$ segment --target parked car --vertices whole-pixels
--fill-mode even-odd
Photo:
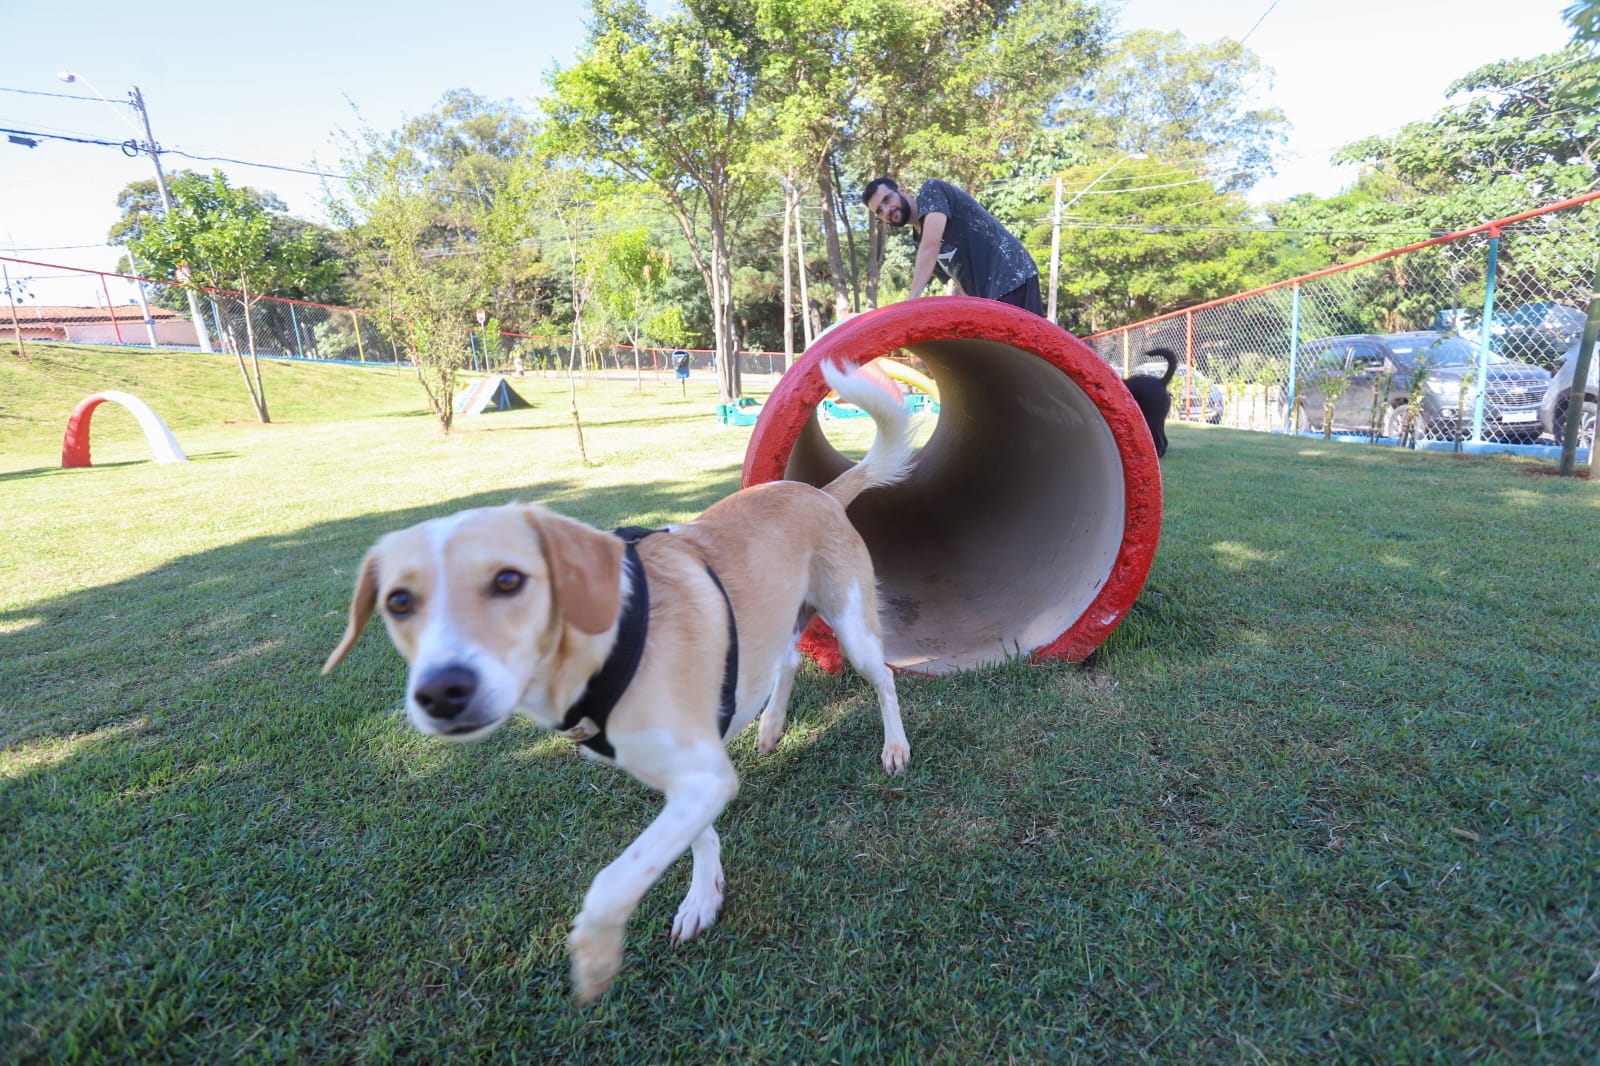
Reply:
[[[1493,350],[1508,357],[1550,365],[1557,356],[1579,343],[1586,321],[1586,313],[1576,308],[1555,302],[1541,301],[1521,305],[1503,312],[1496,311],[1491,328],[1491,345]]]
[[[1460,338],[1434,331],[1383,335],[1356,335],[1318,339],[1300,347],[1295,400],[1300,425],[1313,429],[1322,427],[1329,397],[1333,397],[1331,427],[1336,432],[1374,434],[1398,439],[1404,435],[1408,419],[1417,438],[1449,440],[1469,435],[1476,402],[1478,347]],[[1483,425],[1486,440],[1531,444],[1540,435],[1539,402],[1549,387],[1550,374],[1538,367],[1491,354],[1487,373]],[[1420,418],[1408,411],[1412,385],[1420,374]]]
[[[1481,318],[1481,309],[1456,307],[1438,310],[1434,314],[1433,319],[1428,328],[1431,331],[1469,335],[1475,334]]]
[[[1542,431],[1559,443],[1565,431],[1565,425],[1578,352],[1582,342],[1581,341],[1565,353],[1558,365],[1539,408]],[[1579,447],[1592,448],[1595,440],[1596,428],[1597,396],[1600,396],[1600,383],[1600,342],[1591,354],[1586,386],[1583,392],[1583,411],[1578,438]]]
[[[1168,390],[1172,393],[1172,407],[1168,417],[1175,420],[1221,424],[1224,408],[1224,396],[1222,390],[1196,369],[1191,380],[1189,366],[1181,363],[1175,368],[1174,379]],[[1166,370],[1166,361],[1158,360],[1141,364],[1133,369],[1132,374],[1160,377]]]

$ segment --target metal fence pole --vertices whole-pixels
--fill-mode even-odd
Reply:
[[[135,285],[143,315],[143,323],[147,334],[148,346],[152,348],[157,347],[157,339],[152,314],[145,289],[145,284],[142,278],[136,278]],[[130,265],[130,269],[136,276],[139,272],[138,262],[130,249],[127,254]]]
[[[120,330],[116,312],[116,306],[112,304],[105,273],[99,273],[99,277],[107,303],[107,309],[110,316],[116,343],[120,345],[124,343]]]
[[[1288,396],[1285,425],[1285,432],[1292,435],[1295,431],[1297,396],[1297,371],[1301,305],[1301,284],[1295,283],[1291,288],[1291,317],[1289,343],[1289,363],[1287,377],[1287,392]]]
[[[1487,385],[1488,368],[1491,345],[1500,240],[1500,230],[1491,227],[1486,270],[1486,291],[1480,329],[1476,391],[1472,421],[1472,442],[1481,444]]]

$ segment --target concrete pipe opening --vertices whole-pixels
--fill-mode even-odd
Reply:
[[[783,478],[822,485],[852,463],[826,439],[815,413],[828,391],[819,362],[860,365],[905,348],[925,365],[941,394],[938,421],[905,483],[863,494],[848,511],[871,551],[879,580],[885,644],[892,666],[934,675],[1026,655],[1038,659],[1083,659],[1099,646],[1125,616],[1142,588],[1160,536],[1161,476],[1148,429],[1135,403],[1113,370],[1081,341],[1038,316],[1004,304],[967,297],[934,297],[897,304],[848,319],[819,338],[778,384],[761,411],[744,461],[745,486]],[[814,624],[801,645],[823,667],[837,669],[839,652],[826,627]]]

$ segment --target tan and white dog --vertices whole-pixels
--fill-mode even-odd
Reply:
[[[738,778],[723,745],[760,714],[759,749],[770,753],[783,735],[789,693],[800,661],[796,638],[815,612],[831,624],[844,655],[875,687],[885,729],[881,765],[892,774],[906,769],[910,753],[881,639],[875,578],[867,547],[846,517],[845,507],[865,489],[896,483],[908,473],[912,455],[907,414],[898,396],[861,374],[841,371],[824,363],[823,374],[840,397],[869,411],[879,434],[864,459],[822,489],[789,480],[758,485],[726,497],[688,524],[659,531],[602,532],[533,504],[464,511],[383,536],[368,552],[360,567],[345,633],[322,669],[327,674],[348,654],[375,609],[381,609],[391,640],[409,664],[406,705],[409,719],[420,732],[458,740],[480,740],[517,714],[585,743],[585,754],[617,765],[666,798],[659,816],[591,884],[569,939],[575,996],[584,1003],[607,989],[620,966],[625,924],[646,892],[685,850],[692,851],[692,880],[671,929],[673,942],[690,939],[714,923],[725,885],[714,821],[739,790]]]

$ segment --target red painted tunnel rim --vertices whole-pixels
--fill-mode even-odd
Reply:
[[[744,487],[782,479],[801,431],[829,390],[818,366],[824,358],[841,365],[860,365],[904,347],[928,341],[978,339],[1004,344],[1048,361],[1068,376],[1093,402],[1112,433],[1122,465],[1125,511],[1120,546],[1104,585],[1076,621],[1052,641],[1030,651],[1038,660],[1082,660],[1097,649],[1130,611],[1146,581],[1159,540],[1162,496],[1159,464],[1144,418],[1117,374],[1086,344],[1047,320],[1011,305],[970,297],[931,297],[898,303],[850,318],[825,332],[781,379],[762,408],[746,452],[742,480]]]

